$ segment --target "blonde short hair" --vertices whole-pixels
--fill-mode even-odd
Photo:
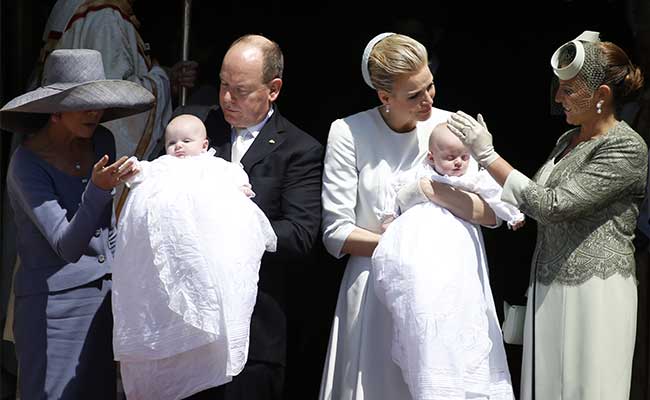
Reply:
[[[399,34],[394,34],[384,38],[375,45],[369,57],[368,66],[372,83],[377,90],[382,90],[390,93],[397,78],[403,75],[416,73],[424,67],[428,65],[428,56],[426,48],[418,41],[408,36]]]

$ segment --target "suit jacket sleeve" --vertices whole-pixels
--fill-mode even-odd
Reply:
[[[282,216],[278,218],[270,218],[272,226],[277,236],[278,253],[286,257],[299,257],[306,256],[311,250],[316,240],[320,227],[321,201],[320,195],[321,191],[322,161],[323,147],[317,142],[310,147],[306,147],[303,151],[293,153],[288,165],[280,199]]]

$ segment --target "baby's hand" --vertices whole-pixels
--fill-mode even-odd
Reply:
[[[382,235],[385,232],[390,224],[391,223],[395,220],[395,216],[388,216],[384,218],[382,218],[380,227]]]
[[[512,225],[508,224],[508,226],[511,230],[515,231],[519,229],[525,225],[525,219],[521,219],[523,220],[513,223]]]
[[[130,171],[128,177],[124,179],[125,186],[129,188],[136,183],[142,179],[138,175],[142,172],[142,168],[139,160],[135,156],[131,156],[127,161],[131,163]]]
[[[255,193],[253,192],[252,187],[248,184],[240,186],[240,190],[249,198],[251,198],[255,197]]]

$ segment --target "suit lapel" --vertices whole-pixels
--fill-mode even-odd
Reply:
[[[286,139],[286,135],[284,135],[285,127],[283,121],[276,106],[274,106],[275,110],[271,117],[264,126],[247,151],[242,158],[241,162],[246,172],[249,172],[253,165],[254,165],[280,146],[282,142]]]

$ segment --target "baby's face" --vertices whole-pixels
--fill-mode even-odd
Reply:
[[[443,175],[454,176],[463,176],[468,168],[470,155],[468,150],[459,141],[456,143],[452,142],[442,141],[431,146],[429,157],[433,162],[437,172]]]
[[[196,156],[206,151],[208,144],[205,133],[195,129],[168,128],[165,133],[165,138],[166,154],[182,158],[188,156]]]

